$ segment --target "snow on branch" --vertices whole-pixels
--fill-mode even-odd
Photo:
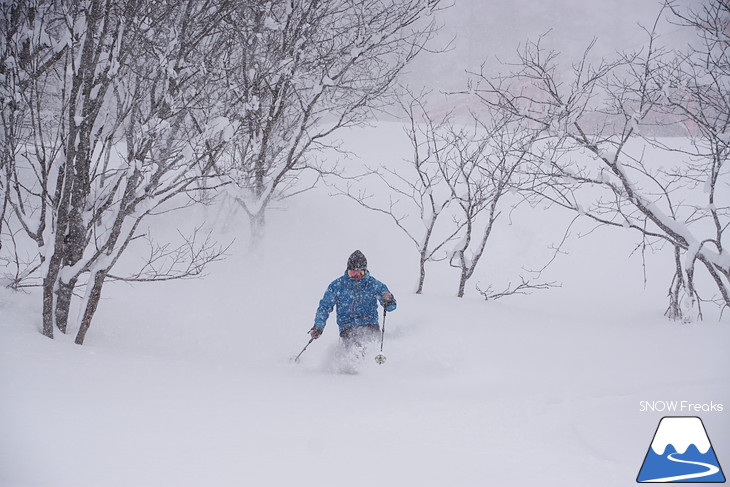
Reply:
[[[721,193],[728,186],[726,161],[730,155],[726,134],[730,111],[727,94],[730,72],[727,56],[730,10],[721,1],[705,9],[680,9],[675,2],[667,1],[664,9],[674,15],[671,21],[695,34],[697,40],[682,50],[661,45],[656,30],[664,11],[651,30],[646,30],[647,42],[642,50],[621,53],[613,60],[602,60],[593,65],[588,61],[588,51],[568,68],[560,62],[558,53],[545,50],[539,41],[526,43],[516,62],[506,66],[508,73],[490,77],[483,72],[474,73],[470,88],[488,108],[516,117],[544,135],[534,147],[526,170],[533,183],[530,189],[538,200],[570,210],[600,226],[629,229],[640,235],[642,249],[669,247],[680,255],[670,290],[670,317],[685,320],[702,300],[696,280],[696,263],[700,263],[710,277],[703,294],[714,286],[724,307],[730,306],[730,260],[725,233],[730,226],[730,206]],[[674,138],[660,138],[664,135],[682,135]]]

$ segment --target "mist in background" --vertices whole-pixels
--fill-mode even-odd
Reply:
[[[641,49],[648,41],[647,29],[651,30],[662,9],[662,2],[654,0],[516,0],[508,1],[486,0],[454,0],[453,6],[439,13],[437,19],[443,27],[433,46],[436,50],[448,47],[447,53],[424,53],[416,59],[403,81],[415,89],[430,87],[438,91],[455,91],[465,89],[468,71],[477,72],[483,67],[490,75],[507,69],[500,62],[514,62],[517,51],[528,39],[534,41],[545,34],[542,44],[545,48],[561,53],[560,58],[567,68],[580,57],[595,38],[596,43],[591,53],[591,59],[612,58],[618,51],[633,51]],[[685,42],[686,37],[682,28],[668,24],[664,13],[658,27],[662,44],[677,46]],[[697,6],[701,2],[682,0],[675,3],[680,7]]]

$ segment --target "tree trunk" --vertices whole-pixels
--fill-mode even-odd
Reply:
[[[74,290],[77,282],[77,278],[73,278],[69,283],[64,283],[62,279],[58,279],[58,289],[56,290],[55,317],[55,322],[56,326],[62,333],[66,334],[67,332],[70,309]]]
[[[675,274],[674,278],[670,286],[668,294],[669,298],[669,304],[665,315],[670,319],[674,321],[682,320],[682,314],[680,304],[680,292],[682,285],[681,277]]]
[[[59,248],[62,244],[57,234],[53,253],[49,258],[49,264],[43,280],[43,317],[42,334],[53,339],[53,331],[55,320],[56,297],[57,285],[62,262],[62,256]]]
[[[93,283],[90,281],[88,285],[93,286],[87,292],[86,305],[83,316],[81,321],[79,330],[75,339],[75,344],[82,345],[85,339],[86,334],[90,327],[91,322],[96,311],[101,295],[102,288],[106,277],[107,270],[98,272],[93,275]]]
[[[460,298],[464,296],[466,283],[470,276],[466,260],[464,254],[468,245],[470,238],[466,239],[467,244],[460,250],[455,253],[452,257],[450,263],[454,267],[460,269],[460,280],[457,295]],[[458,258],[458,266],[453,263],[455,258]]]
[[[83,195],[86,190],[77,186],[80,182],[74,181],[73,187],[72,206],[69,216],[68,233],[61,248],[63,252],[62,268],[75,266],[83,256],[85,230],[81,218],[79,208],[83,203]],[[59,278],[56,292],[57,296],[55,306],[55,319],[56,327],[66,335],[72,297],[79,277],[75,276],[66,283],[63,278]]]
[[[55,276],[51,276],[49,272],[44,278],[43,285],[42,328],[42,334],[49,338],[54,338],[53,326],[54,318],[53,308],[54,298]]]
[[[256,213],[249,213],[250,227],[251,228],[250,243],[251,249],[255,250],[260,246],[264,238],[265,234],[266,217],[265,216],[265,210],[262,206]]]
[[[466,272],[462,271],[457,297],[463,297],[465,292],[465,286],[468,279]]]
[[[422,253],[419,265],[419,280],[417,289],[415,294],[422,294],[425,280],[425,265],[426,261]]]

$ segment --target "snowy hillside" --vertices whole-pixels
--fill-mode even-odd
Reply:
[[[581,239],[573,237],[544,277],[563,283],[560,288],[487,302],[474,290],[474,284],[505,286],[523,266],[540,267],[550,253],[547,247],[560,238],[565,215],[540,209],[500,229],[463,299],[455,298],[458,275],[444,263],[430,265],[425,294],[413,295],[418,254],[385,216],[369,212],[348,199],[330,197],[331,188],[322,187],[288,201],[287,208],[271,213],[265,242],[256,254],[248,254],[246,217],[227,222],[214,207],[166,217],[165,225],[172,234],[177,222],[207,219],[223,242],[235,239],[227,260],[212,265],[205,279],[146,285],[109,284],[84,346],[73,345],[73,331],[52,341],[39,334],[39,294],[0,293],[0,485],[11,487],[313,486],[567,486],[613,487],[633,484],[663,412],[640,412],[640,401],[683,401],[724,404],[724,412],[684,413],[701,416],[721,465],[730,465],[730,317],[687,325],[667,321],[663,315],[671,271],[671,255],[648,255],[646,288],[639,255],[630,256],[635,244],[630,235],[601,229]],[[387,315],[385,341],[386,365],[375,365],[372,349],[359,375],[340,374],[332,365],[338,342],[333,316],[322,337],[307,349],[298,365],[288,361],[306,345],[316,306],[328,283],[343,273],[348,255],[357,248],[366,253],[371,273],[388,285],[398,299],[398,310]],[[408,156],[395,123],[348,134],[345,142],[371,164]]]

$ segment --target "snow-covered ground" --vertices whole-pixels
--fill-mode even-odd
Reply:
[[[71,334],[52,341],[39,335],[39,296],[0,290],[0,485],[8,487],[126,487],[279,485],[326,486],[418,485],[587,486],[633,485],[660,418],[666,415],[700,415],[722,466],[730,466],[730,317],[687,325],[667,321],[663,316],[671,268],[671,255],[649,256],[647,288],[631,235],[604,230],[568,242],[569,255],[559,256],[544,278],[563,282],[561,288],[486,302],[473,289],[476,282],[503,287],[522,267],[543,265],[548,245],[560,237],[561,214],[539,210],[500,228],[464,299],[455,298],[457,274],[444,263],[430,265],[425,295],[413,295],[417,266],[417,253],[386,217],[368,212],[347,199],[329,197],[330,188],[322,187],[288,202],[288,209],[271,213],[266,241],[254,256],[245,251],[248,236],[245,222],[214,223],[222,241],[235,239],[228,259],[212,266],[205,279],[144,285],[109,284],[84,346],[73,345]],[[398,309],[386,317],[385,365],[374,364],[372,349],[359,375],[339,374],[332,364],[338,344],[333,316],[323,336],[306,350],[299,365],[288,361],[306,345],[316,306],[327,284],[343,272],[348,255],[357,248],[366,253],[372,275],[386,283],[398,298]],[[348,135],[347,142],[371,163],[403,156],[390,144],[402,135],[394,123]],[[671,401],[723,405],[723,411],[642,412],[642,401]],[[177,218],[214,220],[215,209],[199,209]]]

